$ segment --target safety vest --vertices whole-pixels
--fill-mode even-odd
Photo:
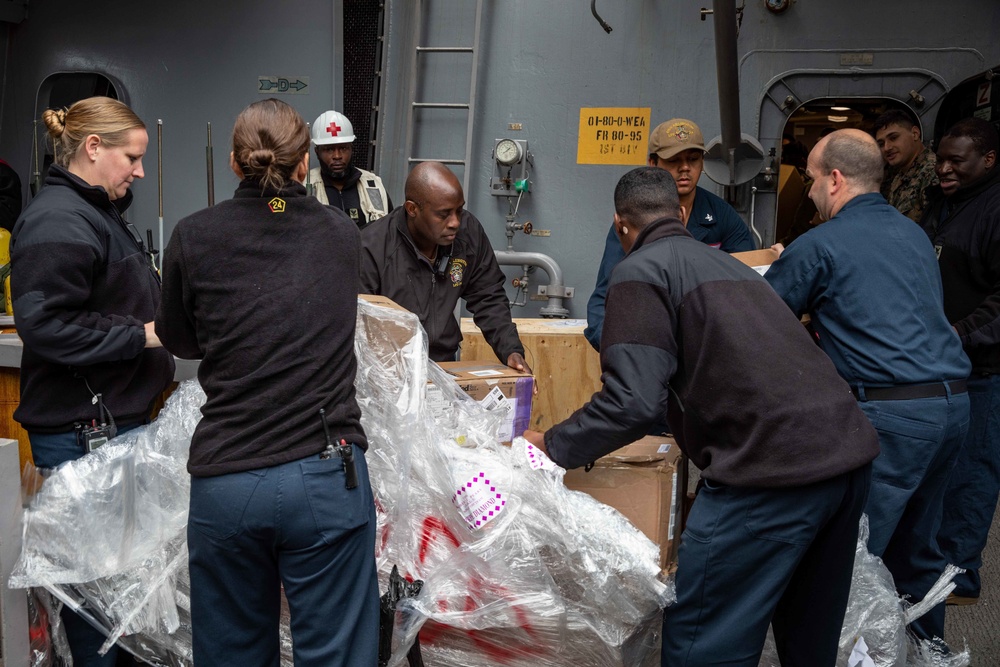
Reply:
[[[361,176],[357,184],[361,207],[369,223],[374,221],[388,214],[388,198],[381,178],[369,171],[359,169]],[[324,205],[330,205],[321,174],[321,169],[317,167],[311,170],[309,174],[309,182],[314,190],[315,197]]]

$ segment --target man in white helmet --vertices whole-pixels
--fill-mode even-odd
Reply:
[[[385,215],[394,208],[381,179],[374,173],[354,167],[351,163],[355,137],[352,124],[342,113],[331,110],[323,113],[314,122],[311,129],[312,139],[320,166],[310,170],[309,181],[319,202],[342,209],[361,229]]]

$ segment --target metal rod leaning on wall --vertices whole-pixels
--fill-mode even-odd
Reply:
[[[158,269],[162,269],[162,254],[164,247],[163,197],[162,169],[162,134],[163,124],[162,119],[158,119],[157,123],[158,181],[158,239],[160,254]]]
[[[34,169],[30,185],[31,194],[33,198],[40,191],[41,185],[41,180],[37,132],[38,119],[33,120],[33,134],[32,147],[34,163]]]
[[[207,122],[207,145],[206,149],[207,179],[208,206],[214,206],[214,167],[211,122]]]

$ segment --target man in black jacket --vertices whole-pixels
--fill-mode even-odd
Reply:
[[[967,571],[954,579],[957,586],[949,601],[954,604],[972,604],[978,600],[981,586],[979,568],[1000,492],[1000,319],[1000,169],[995,167],[1000,143],[996,129],[986,121],[972,118],[957,123],[942,137],[937,152],[937,174],[940,180],[940,192],[923,218],[922,225],[930,237],[938,254],[944,293],[945,314],[955,328],[972,363],[972,373],[967,385],[970,401],[970,427],[945,496],[944,512],[938,540],[945,557]]]
[[[484,229],[474,216],[463,209],[465,204],[462,188],[454,174],[440,162],[423,162],[412,170],[405,183],[405,203],[387,216],[371,224],[362,231],[361,285],[363,292],[386,296],[418,316],[428,336],[430,358],[435,361],[455,361],[462,338],[460,327],[454,315],[459,298],[464,299],[478,326],[499,359],[515,370],[531,372],[523,357],[524,351],[511,317],[504,285],[505,279]]]
[[[588,404],[543,435],[528,430],[526,439],[545,448],[556,463],[568,468],[581,466],[644,435],[666,412],[680,447],[701,470],[704,484],[691,511],[681,542],[676,579],[677,602],[665,609],[662,665],[757,664],[771,623],[782,665],[834,666],[850,587],[859,520],[870,484],[871,462],[878,453],[877,435],[835,368],[763,278],[742,263],[695,240],[682,224],[676,188],[668,171],[644,167],[625,174],[616,187],[614,224],[627,255],[611,275],[601,353],[604,387]]]

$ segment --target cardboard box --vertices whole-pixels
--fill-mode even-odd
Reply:
[[[648,436],[595,461],[593,468],[588,473],[581,468],[568,471],[563,480],[567,488],[584,492],[619,511],[661,549],[660,567],[665,569],[676,560],[676,548],[675,529],[679,520],[677,497],[680,450],[674,439],[668,436]]]
[[[779,256],[777,252],[769,248],[766,249],[732,253],[732,256],[754,269],[761,275],[765,273],[769,267]]]
[[[455,362],[441,362],[439,366],[456,379],[462,390],[489,409],[501,409],[509,412],[501,427],[500,440],[508,443],[515,437],[520,435],[529,427],[533,396],[534,380],[533,375],[514,370],[503,364],[479,361],[459,361]]]
[[[533,372],[539,391],[533,402],[530,429],[544,431],[567,418],[585,403],[602,387],[599,355],[582,335],[587,321],[531,318],[514,318],[514,322],[525,351],[525,358]],[[471,318],[463,318],[461,322],[463,338],[460,359],[497,362],[497,357]]]
[[[369,303],[406,312],[411,312],[387,297],[379,295],[364,294],[360,294],[359,298]]]
[[[362,315],[366,330],[366,339],[369,346],[386,354],[391,352],[393,348],[402,348],[413,338],[419,328],[419,321],[412,320],[406,324],[376,317],[369,317]],[[357,298],[371,304],[404,313],[415,319],[417,317],[387,297],[376,295],[361,294]]]

